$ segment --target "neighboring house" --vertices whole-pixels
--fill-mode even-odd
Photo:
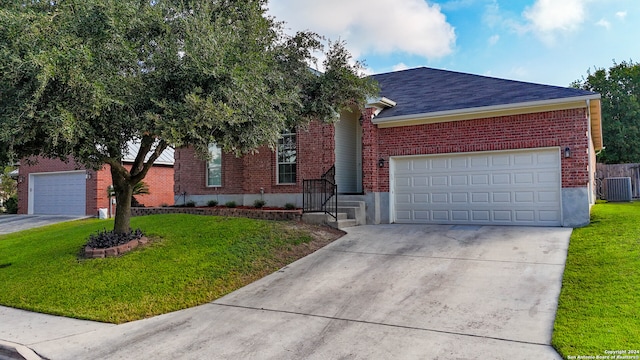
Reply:
[[[232,200],[241,205],[251,205],[255,199],[263,197],[268,205],[281,206],[290,202],[302,207],[303,180],[319,178],[334,165],[339,198],[366,202],[366,223],[407,223],[557,226],[582,226],[589,222],[590,207],[594,202],[595,153],[603,148],[601,128],[600,95],[583,90],[521,82],[427,68],[418,68],[403,71],[374,75],[381,88],[380,99],[367,105],[364,111],[343,114],[335,125],[312,122],[309,126],[285,132],[275,152],[263,147],[258,153],[237,158],[212,146],[212,160],[207,163],[196,158],[191,148],[175,149],[175,202],[192,201],[203,204],[212,199],[222,204]]]
[[[99,171],[89,170],[71,160],[66,163],[60,160],[39,157],[34,165],[27,165],[25,161],[21,161],[18,177],[18,214],[33,214],[80,215],[97,216],[99,209],[109,209],[109,201],[107,189],[112,183],[110,169],[107,164]],[[174,200],[173,188],[174,182],[173,165],[173,149],[167,149],[155,163],[143,180],[149,187],[149,194],[134,196],[143,206],[151,206],[172,205]],[[128,153],[122,160],[128,169],[135,158],[139,145],[130,144]],[[111,211],[115,213],[115,205]]]

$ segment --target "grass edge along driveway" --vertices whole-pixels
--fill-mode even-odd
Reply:
[[[609,356],[613,359],[640,359],[640,202],[632,203],[607,203],[597,204],[592,208],[591,225],[574,230],[571,237],[553,334],[552,344],[565,359],[592,358]]]
[[[337,233],[328,233],[320,240],[309,235],[312,228],[298,223],[179,214],[132,217],[131,228],[139,228],[153,240],[151,244],[115,258],[95,259],[81,259],[79,254],[89,234],[113,226],[112,220],[90,219],[59,224],[0,236],[0,305],[75,318],[114,323],[128,322],[190,307],[209,302],[258,279],[312,252],[339,237]],[[313,233],[324,232],[317,229]]]

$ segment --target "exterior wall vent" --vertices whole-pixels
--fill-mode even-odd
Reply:
[[[605,179],[605,192],[607,201],[618,202],[628,202],[632,200],[632,192],[631,177],[612,177]]]

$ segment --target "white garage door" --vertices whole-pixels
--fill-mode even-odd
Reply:
[[[80,172],[68,172],[48,174],[35,174],[31,176],[30,194],[32,197],[31,209],[33,214],[43,214],[84,215],[86,212],[86,173],[82,171]]]
[[[393,158],[391,182],[394,220],[399,223],[470,224],[559,226],[561,222],[561,172],[559,148],[520,151],[490,152]]]

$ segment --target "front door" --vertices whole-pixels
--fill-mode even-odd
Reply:
[[[350,194],[362,193],[362,130],[358,119],[361,114],[357,111],[343,113],[338,121],[335,125],[335,153],[336,181],[339,193],[346,194]]]

